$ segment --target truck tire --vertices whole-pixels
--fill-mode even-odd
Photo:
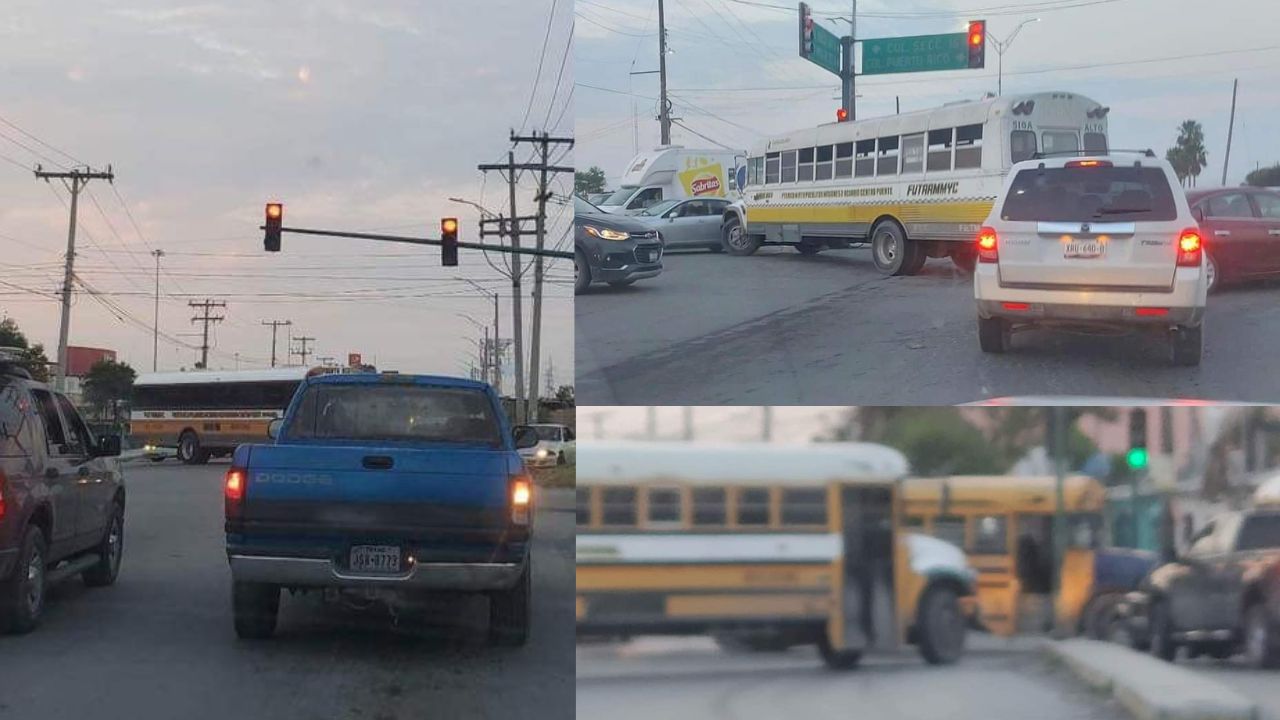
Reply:
[[[39,527],[32,525],[25,532],[18,557],[10,578],[0,583],[0,632],[26,634],[37,627],[43,614],[45,600],[47,559],[44,535]]]
[[[117,577],[122,558],[123,544],[124,511],[122,505],[116,501],[113,506],[103,538],[96,550],[99,556],[99,562],[82,573],[83,582],[89,587],[101,587],[113,584]]]
[[[920,603],[916,623],[916,634],[920,652],[927,663],[935,665],[951,664],[957,661],[963,653],[965,643],[966,623],[955,591],[945,586],[934,586],[926,591]]]
[[[960,270],[967,274],[972,275],[976,269],[977,259],[977,250],[970,246],[951,249],[950,257],[955,266]]]
[[[590,268],[586,256],[581,249],[575,249],[575,277],[574,294],[576,295],[585,292],[591,284],[592,280]]]
[[[837,650],[832,647],[825,630],[820,635],[817,646],[819,654],[828,669],[838,671],[849,671],[857,668],[863,655],[861,650]]]
[[[733,216],[723,224],[721,234],[722,246],[730,255],[739,256],[748,256],[754,254],[762,244],[761,237],[748,235],[737,217]]]
[[[896,222],[886,219],[876,224],[871,233],[871,248],[873,261],[878,271],[889,276],[909,275],[919,270],[923,263],[917,256],[920,250],[916,243],[910,242]]]
[[[490,643],[501,646],[518,647],[527,643],[531,610],[531,574],[532,558],[529,556],[519,579],[513,587],[507,590],[495,591],[490,594],[490,612],[488,636]]]
[[[1173,364],[1177,366],[1190,367],[1198,366],[1201,362],[1203,345],[1202,334],[1202,326],[1191,327],[1181,326],[1170,332],[1171,359]]]
[[[1011,330],[1008,320],[996,317],[990,318],[978,318],[978,331],[981,351],[985,353],[1001,354],[1009,350],[1011,343]]]
[[[1277,649],[1277,644],[1274,629],[1267,613],[1266,606],[1262,603],[1255,603],[1247,609],[1245,616],[1244,654],[1249,666],[1263,670],[1280,666],[1280,653]]]
[[[266,639],[272,637],[277,624],[280,596],[280,586],[267,584],[233,581],[232,591],[234,623],[236,634],[243,639]]]
[[[182,433],[179,439],[177,451],[177,458],[186,465],[206,464],[209,458],[209,452],[202,448],[198,435],[194,431],[188,430]]]

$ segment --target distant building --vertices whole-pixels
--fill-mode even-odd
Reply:
[[[117,361],[116,351],[109,349],[78,346],[67,346],[67,361],[65,394],[77,406],[83,406],[83,390],[82,385],[83,379],[95,364],[104,360]]]

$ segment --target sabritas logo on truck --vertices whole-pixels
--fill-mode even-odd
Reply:
[[[724,197],[723,166],[719,163],[709,163],[687,169],[677,174],[687,196],[705,196]]]
[[[692,195],[717,194],[721,187],[720,179],[716,177],[697,178],[690,184]]]

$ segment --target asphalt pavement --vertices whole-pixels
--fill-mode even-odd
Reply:
[[[1280,402],[1280,381],[1276,380],[1272,358],[1280,356],[1280,282],[1228,288],[1209,297],[1203,363],[1197,368],[1172,367],[1163,338],[1140,334],[1110,337],[1038,330],[1015,334],[1013,352],[1002,356],[983,354],[979,349],[971,278],[945,259],[931,259],[916,277],[883,277],[875,270],[868,249],[830,250],[808,258],[789,248],[766,248],[750,258],[680,250],[664,257],[664,274],[626,288],[597,287],[576,299],[577,394],[582,405],[717,405],[954,404],[1014,397],[1070,396]]]
[[[1280,670],[1263,670],[1251,668],[1239,657],[1223,661],[1202,657],[1195,660],[1180,660],[1178,664],[1214,680],[1234,690],[1257,704],[1261,712],[1259,720],[1280,720]]]
[[[573,516],[540,503],[534,543],[534,615],[529,645],[515,649],[487,647],[484,638],[488,605],[481,597],[442,602],[430,624],[404,627],[378,608],[360,610],[326,604],[315,594],[283,598],[278,633],[269,641],[241,641],[234,634],[230,605],[230,577],[224,550],[221,486],[226,464],[186,467],[168,462],[129,466],[124,557],[119,579],[111,588],[87,589],[77,578],[52,588],[43,625],[27,636],[0,636],[0,718],[55,720],[206,720],[408,720],[412,718],[572,718],[574,711]]]
[[[797,648],[784,653],[725,653],[708,640],[699,638],[642,638],[628,643],[579,646],[577,657],[577,713],[584,720],[649,720],[653,718],[739,720],[883,718],[897,720],[979,720],[1034,717],[1038,720],[1121,720],[1129,717],[1116,703],[1089,692],[1071,675],[1048,664],[1032,643],[971,635],[969,650],[958,664],[942,667],[927,666],[915,651],[866,657],[859,668],[848,673],[825,670],[813,648]]]

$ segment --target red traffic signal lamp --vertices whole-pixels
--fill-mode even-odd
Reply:
[[[440,227],[441,231],[442,266],[452,267],[458,265],[458,219],[450,217],[442,218]]]
[[[266,203],[265,209],[264,240],[264,250],[268,252],[279,252],[281,248],[281,233],[283,213],[283,204],[278,202]]]
[[[968,68],[983,68],[985,64],[985,46],[986,40],[985,21],[969,21],[967,34]]]
[[[849,114],[847,109],[843,107],[837,109],[836,114],[837,122],[844,122],[848,120]]]

